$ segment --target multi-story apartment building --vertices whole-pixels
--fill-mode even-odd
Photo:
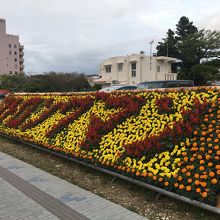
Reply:
[[[19,42],[19,36],[17,35],[6,34],[6,23],[5,19],[0,19],[0,74],[23,74],[24,72],[24,46],[22,46]]]
[[[95,80],[95,84],[102,84],[102,87],[104,87],[115,84],[119,84],[134,85],[144,81],[165,80],[176,80],[178,74],[171,72],[171,63],[176,61],[176,58],[161,56],[156,57],[156,56],[150,57],[152,56],[147,56],[143,54],[131,54],[133,55],[121,56],[113,57],[105,60],[100,64],[99,69],[99,73],[100,79]]]

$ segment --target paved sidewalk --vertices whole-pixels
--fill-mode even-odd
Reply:
[[[50,219],[81,220],[91,219],[96,220],[144,220],[145,218],[122,207],[79,187],[45,172],[24,162],[16,159],[4,153],[0,152],[0,220],[33,220],[37,219],[42,220]]]

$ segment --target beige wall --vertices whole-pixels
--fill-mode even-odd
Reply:
[[[0,74],[23,74],[24,72],[24,56],[23,47],[19,42],[19,36],[6,34],[6,23],[4,19],[0,19]]]
[[[131,54],[133,55],[113,57],[105,60],[100,64],[99,69],[99,75],[104,81],[105,79],[106,84],[115,84],[112,82],[116,82],[116,84],[126,84],[131,85],[146,81],[163,80],[167,80],[176,79],[176,74],[171,72],[171,62],[173,62],[177,59],[168,57],[152,57],[141,54]],[[131,70],[132,63],[136,63],[136,77],[132,76],[132,68]],[[122,71],[118,71],[118,65],[120,62],[123,66]],[[107,66],[111,66],[111,72],[107,73],[106,68]]]

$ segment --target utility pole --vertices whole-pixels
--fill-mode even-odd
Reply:
[[[154,42],[154,40],[152,40],[149,42],[150,46],[150,71],[152,67],[152,45]]]

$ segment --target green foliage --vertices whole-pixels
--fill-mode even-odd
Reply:
[[[174,57],[182,61],[180,65],[181,69],[178,74],[178,79],[191,79],[198,80],[198,82],[195,81],[195,84],[203,85],[210,81],[216,80],[218,77],[218,72],[215,65],[206,63],[206,65],[200,64],[201,60],[205,58],[216,57],[220,54],[220,32],[218,31],[204,30],[206,29],[199,30],[193,24],[186,16],[181,17],[176,26],[176,31],[168,30],[166,38],[163,38],[161,42],[158,43],[157,47],[157,51],[159,56],[167,56]],[[212,66],[206,66],[210,64]]]
[[[220,75],[217,67],[210,65],[203,64],[200,64],[193,66],[191,69],[189,76],[190,79],[194,80],[196,86],[197,85],[205,85],[209,82],[212,82],[216,80],[220,79]]]
[[[87,91],[91,90],[91,87],[86,78],[84,74],[72,73],[62,73],[50,72],[40,75],[29,75],[31,76],[15,75],[11,76],[5,75],[1,76],[1,83],[0,88],[3,89],[8,89],[13,92],[62,92],[83,91]]]
[[[94,84],[92,88],[94,91],[98,91],[98,90],[102,89],[102,85],[100,84]]]

